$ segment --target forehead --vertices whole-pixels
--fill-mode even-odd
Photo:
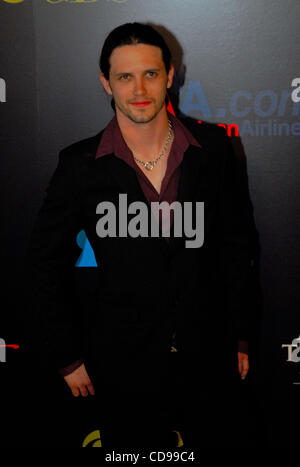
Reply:
[[[111,72],[116,72],[120,69],[125,70],[133,69],[131,70],[138,69],[145,67],[151,67],[155,66],[159,67],[163,67],[164,65],[161,49],[156,46],[145,44],[134,44],[128,45],[120,46],[114,49],[110,57]]]

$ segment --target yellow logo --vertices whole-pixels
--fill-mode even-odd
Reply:
[[[93,3],[99,0],[47,0],[48,3],[54,4],[58,4],[63,2],[72,3]],[[108,1],[112,1],[116,3],[124,3],[128,1],[126,0],[106,0]],[[16,0],[19,1],[21,1],[20,0]],[[22,1],[24,0],[21,0]]]
[[[82,444],[82,447],[102,447],[101,439],[100,434],[100,430],[95,430],[87,435]],[[184,443],[183,442],[182,438],[179,431],[175,430],[173,430],[177,435],[178,440],[177,445],[177,447],[182,447]],[[88,445],[92,444],[93,445],[89,446]]]
[[[98,447],[102,447],[102,445],[100,437],[100,430],[96,430],[88,434],[82,443],[82,447]],[[91,444],[92,442],[92,445],[90,446],[87,445]]]
[[[182,447],[184,443],[183,442],[182,438],[179,431],[175,430],[172,430],[177,434],[178,440],[177,448],[178,447]]]
[[[63,3],[61,2],[76,3],[90,3],[98,1],[96,0],[46,0],[48,1],[48,3],[54,4]]]
[[[3,0],[4,2],[12,4],[15,4],[23,2],[25,0]]]

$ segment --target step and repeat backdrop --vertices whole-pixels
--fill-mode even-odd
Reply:
[[[5,408],[1,446],[34,447],[57,447],[73,440],[74,447],[101,446],[99,425],[83,417],[77,427],[64,425],[64,407],[59,395],[64,383],[59,376],[51,378],[37,363],[39,350],[23,331],[28,325],[28,316],[24,302],[26,277],[26,250],[34,221],[44,196],[46,186],[58,162],[58,152],[67,145],[95,134],[105,127],[113,116],[110,101],[99,80],[99,54],[105,38],[112,29],[123,23],[135,21],[150,23],[162,33],[172,51],[176,74],[172,90],[176,103],[175,113],[225,126],[236,150],[246,159],[250,193],[259,240],[258,274],[261,294],[253,311],[259,316],[256,342],[249,376],[241,390],[242,408],[247,410],[245,443],[257,442],[280,447],[295,446],[300,390],[299,243],[300,96],[300,11],[299,0],[62,0],[0,0],[0,70],[1,232],[1,283],[0,350],[1,406]],[[87,298],[84,306],[89,306],[89,287],[93,287],[96,263],[83,231],[75,239],[81,252],[74,267]]]

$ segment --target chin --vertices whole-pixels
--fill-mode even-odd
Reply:
[[[133,114],[128,115],[131,120],[137,123],[147,123],[154,119],[157,114],[155,113],[156,114],[152,114],[146,115],[148,114],[143,115],[139,115]]]

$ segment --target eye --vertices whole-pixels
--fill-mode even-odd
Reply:
[[[120,80],[125,80],[125,81],[129,79],[129,74],[123,74],[120,78]]]
[[[157,72],[153,71],[148,71],[147,74],[151,77],[153,77],[157,75]]]

